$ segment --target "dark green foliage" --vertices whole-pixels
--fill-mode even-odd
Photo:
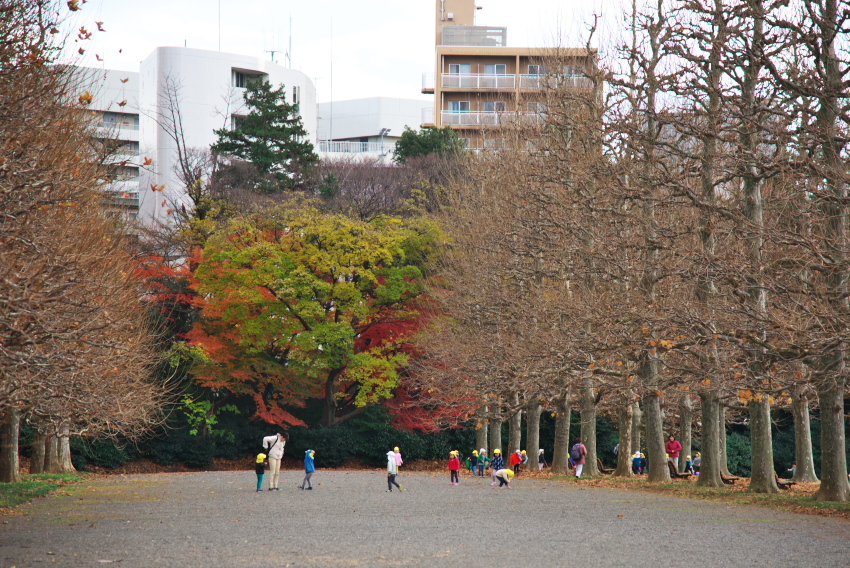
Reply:
[[[406,126],[405,129],[395,147],[394,152],[394,162],[402,164],[409,158],[422,157],[434,154],[447,158],[457,158],[463,155],[465,151],[464,143],[458,138],[457,132],[450,127],[441,128],[429,127],[423,128],[418,132]]]
[[[475,433],[473,429],[451,430],[437,434],[426,434],[396,430],[390,423],[390,416],[384,407],[372,407],[361,415],[341,424],[328,428],[317,427],[311,428],[295,427],[290,430],[291,439],[287,447],[290,459],[301,459],[308,448],[316,451],[316,462],[318,467],[340,467],[351,461],[357,460],[369,465],[380,467],[386,465],[386,453],[397,445],[406,461],[418,459],[443,459],[454,448],[463,454],[472,451],[475,441]]]
[[[86,470],[91,466],[115,469],[128,462],[139,458],[140,454],[134,446],[125,444],[120,446],[110,439],[102,440],[95,440],[84,438],[71,438],[71,447],[72,463],[77,470]]]
[[[232,129],[223,128],[215,131],[218,141],[212,146],[212,150],[252,163],[260,174],[273,176],[278,187],[263,187],[260,189],[296,189],[302,184],[310,169],[318,163],[318,157],[313,150],[313,146],[309,141],[298,111],[298,104],[288,104],[284,87],[274,88],[264,81],[249,81],[244,97],[249,114],[235,123]]]
[[[749,433],[743,434],[734,431],[727,434],[727,462],[730,473],[737,476],[749,477],[751,472],[751,447]]]

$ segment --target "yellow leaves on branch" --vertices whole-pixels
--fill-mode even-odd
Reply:
[[[89,91],[85,91],[84,93],[79,96],[79,103],[84,106],[85,106],[89,105],[92,101],[93,100],[93,96]]]
[[[68,0],[67,5],[70,11],[77,11],[81,9],[80,4],[80,0]]]

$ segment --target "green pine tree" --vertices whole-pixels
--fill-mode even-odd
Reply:
[[[258,80],[249,83],[244,96],[245,103],[249,110],[248,115],[236,123],[233,129],[221,129],[214,131],[219,140],[211,147],[213,151],[251,162],[259,173],[267,177],[267,181],[258,184],[265,189],[296,189],[303,184],[311,168],[318,163],[318,158],[303,126],[297,104],[291,104],[286,101],[284,85],[274,89],[268,82]],[[274,180],[273,187],[268,187],[268,178]]]

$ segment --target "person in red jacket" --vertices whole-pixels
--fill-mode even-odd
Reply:
[[[510,457],[509,464],[513,470],[515,474],[518,474],[520,470],[522,462],[522,456],[521,452],[518,448]]]
[[[676,440],[674,436],[670,434],[668,441],[665,446],[665,450],[668,456],[668,461],[673,464],[674,468],[678,471],[678,464],[680,453],[682,450],[682,446],[680,442]]]
[[[450,451],[450,457],[448,463],[448,467],[450,471],[452,485],[459,485],[459,472],[461,465],[460,460],[456,451]]]

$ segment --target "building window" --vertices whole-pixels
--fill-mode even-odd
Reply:
[[[484,101],[484,112],[505,112],[506,109],[506,105],[504,101]]]
[[[464,112],[470,112],[470,101],[449,101],[449,111],[459,113]]]
[[[485,74],[492,75],[507,75],[506,64],[485,64]]]
[[[570,77],[574,77],[583,76],[583,68],[579,66],[573,65],[564,65],[563,71],[565,76]]]
[[[546,112],[546,104],[542,102],[528,102],[528,111],[533,114],[542,114]]]
[[[461,144],[463,148],[470,148],[471,143],[471,139],[469,138],[460,138],[458,139]]]
[[[531,64],[528,67],[528,75],[544,75],[548,73],[547,65]]]
[[[241,115],[237,115],[233,114],[235,115],[231,115],[231,130],[236,130],[240,129],[244,122],[246,117]]]
[[[300,103],[300,87],[298,86],[293,86],[292,91],[292,100],[293,104],[297,104],[296,105]]]
[[[499,149],[504,147],[504,143],[503,139],[484,139],[484,149]]]
[[[468,75],[472,73],[472,68],[471,64],[449,64],[449,73],[452,74]]]
[[[232,69],[232,86],[236,88],[246,88],[251,81],[260,80],[267,80],[267,75],[260,73],[253,73]]]

